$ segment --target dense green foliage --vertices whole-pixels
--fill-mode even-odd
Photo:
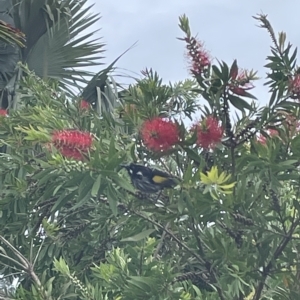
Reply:
[[[24,76],[20,83],[18,109],[9,111],[9,116],[0,116],[0,141],[2,148],[0,159],[0,263],[7,282],[18,276],[20,283],[15,292],[9,296],[13,299],[124,299],[183,299],[248,299],[298,299],[299,291],[299,189],[300,136],[297,131],[298,107],[296,53],[289,44],[285,46],[285,35],[280,33],[278,40],[265,16],[258,16],[259,23],[268,30],[274,43],[268,61],[267,85],[270,89],[270,101],[265,107],[259,107],[253,95],[249,93],[250,84],[255,78],[255,72],[247,72],[238,77],[240,70],[235,60],[231,66],[223,62],[213,65],[205,64],[202,71],[192,68],[194,79],[166,86],[153,70],[145,70],[142,78],[120,93],[119,108],[109,113],[89,108],[83,110],[78,99],[71,99],[58,82],[41,79],[26,67],[22,67]],[[134,191],[127,173],[119,168],[120,163],[134,161],[158,167],[182,179],[174,189],[153,196]],[[146,148],[139,134],[139,129],[144,121],[158,116],[176,119],[180,130],[180,142],[167,152],[153,153]],[[93,133],[93,145],[82,161],[66,159],[52,143],[53,131],[74,129]],[[184,117],[192,118],[195,114],[217,118],[224,129],[224,136],[220,144],[210,149],[200,148],[198,132],[185,127]],[[195,46],[186,16],[181,16],[180,23],[189,52]],[[234,125],[230,114],[234,109],[238,111]]]

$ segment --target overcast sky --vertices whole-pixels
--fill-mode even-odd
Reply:
[[[131,72],[138,73],[146,67],[153,67],[165,81],[175,81],[182,80],[188,77],[187,62],[184,56],[185,50],[185,44],[175,38],[184,36],[178,26],[178,17],[184,13],[188,16],[193,34],[197,34],[199,39],[203,41],[212,56],[225,61],[229,64],[236,58],[240,67],[258,70],[258,74],[262,79],[266,76],[263,66],[266,62],[265,58],[269,53],[271,42],[268,34],[265,29],[257,27],[258,22],[251,17],[260,12],[267,14],[276,33],[283,31],[287,32],[287,39],[296,47],[300,41],[300,20],[299,16],[300,6],[300,0],[258,0],[254,1],[230,0],[116,0],[112,1],[104,0],[88,0],[90,4],[96,3],[92,11],[100,13],[102,17],[97,25],[101,29],[98,35],[103,37],[103,41],[107,44],[106,48],[105,59],[107,63],[111,62],[125,50],[137,41],[136,46],[122,57],[117,64],[118,67],[126,69],[128,74]],[[253,92],[259,99],[260,103],[266,103],[267,90],[260,82]]]

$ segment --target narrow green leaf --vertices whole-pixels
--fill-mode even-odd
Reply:
[[[223,76],[221,71],[220,71],[216,65],[213,65],[212,68],[215,74],[219,79],[223,79]]]
[[[114,216],[117,216],[118,212],[118,208],[117,206],[118,202],[116,192],[111,185],[108,186],[107,195],[108,201],[110,208],[111,209]]]
[[[150,229],[146,230],[136,235],[126,238],[122,239],[121,242],[136,242],[141,240],[149,236],[149,235],[155,231],[155,229]]]
[[[52,208],[51,207],[51,212],[57,211],[58,210],[65,204],[70,200],[74,199],[77,191],[73,191],[73,192],[67,195],[64,193],[59,197]]]
[[[184,148],[184,149],[186,152],[188,156],[188,157],[196,162],[200,163],[201,162],[201,158],[195,150],[185,147]]]
[[[228,98],[231,104],[238,109],[242,111],[245,109],[252,111],[253,109],[249,103],[239,97],[232,95],[228,95]]]
[[[118,186],[124,188],[124,189],[129,191],[131,192],[135,192],[135,190],[129,181],[128,181],[121,177],[117,175],[118,176],[113,176],[112,179]]]
[[[290,166],[298,162],[298,160],[285,160],[287,161],[280,162],[279,165],[280,166]]]
[[[299,201],[298,201],[295,199],[293,199],[293,204],[295,208],[298,212],[299,214],[300,212],[300,205]]]
[[[98,176],[93,185],[91,191],[91,196],[95,197],[96,196],[97,196],[101,183],[101,175],[98,175]]]
[[[250,93],[246,91],[244,93],[244,97],[250,98],[256,100],[258,99],[253,95]]]

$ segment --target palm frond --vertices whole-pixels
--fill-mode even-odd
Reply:
[[[0,20],[0,40],[3,42],[10,43],[8,44],[16,45],[20,47],[24,47],[25,37],[25,35],[20,31],[16,29],[9,24],[5,22]]]
[[[91,72],[83,70],[82,68],[101,64],[102,55],[104,44],[97,39],[92,38],[95,32],[88,32],[88,29],[100,19],[99,15],[91,12],[92,6],[87,6],[87,0],[67,0],[63,1],[57,0],[6,0],[12,4],[9,6],[14,8],[4,14],[10,20],[10,24],[23,32],[26,36],[26,47],[20,51],[18,48],[5,44],[0,49],[0,91],[2,90],[2,98],[5,97],[7,83],[10,81],[16,71],[17,62],[20,60],[25,64],[41,78],[50,78],[60,81],[60,85],[67,91],[81,83],[87,83],[89,78],[93,76]],[[5,107],[13,105],[7,99],[1,102],[5,103]]]

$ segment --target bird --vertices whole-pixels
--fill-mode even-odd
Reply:
[[[132,185],[138,190],[144,193],[152,194],[160,192],[166,188],[171,188],[177,185],[177,182],[173,176],[158,169],[154,168],[147,167],[143,165],[132,163],[128,164],[121,164],[120,167],[126,169],[131,179]]]

